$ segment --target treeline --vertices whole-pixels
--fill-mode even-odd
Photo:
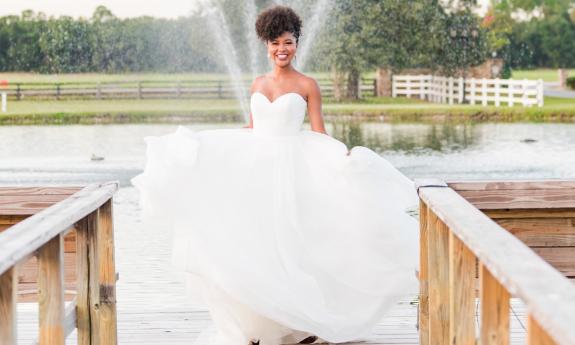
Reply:
[[[312,42],[306,70],[336,70],[351,73],[348,82],[353,84],[360,73],[382,66],[391,66],[397,69],[415,67],[441,68],[449,72],[475,65],[492,56],[503,57],[508,68],[562,67],[575,68],[575,9],[572,0],[493,0],[491,9],[482,19],[473,11],[476,1],[470,0],[449,1],[425,0],[410,1],[332,0],[332,9],[324,14],[325,25]],[[259,73],[267,68],[264,47],[257,44],[257,54],[253,54],[252,37],[245,34],[254,28],[244,15],[246,11],[244,2],[235,0],[214,0],[226,21],[230,36],[222,45],[227,52],[218,51],[222,44],[212,32],[206,16],[199,11],[177,19],[162,19],[147,17],[121,19],[116,17],[105,7],[98,7],[90,18],[49,17],[27,10],[19,16],[0,17],[0,71],[26,71],[47,73],[96,72],[225,72],[223,54],[237,54],[239,66],[243,71],[250,71],[250,56],[256,56]],[[317,0],[298,0],[296,9],[304,18],[303,35],[312,26],[310,13]],[[255,0],[258,11],[271,4],[273,0]]]
[[[48,18],[43,14],[26,11],[20,16],[6,16],[0,18],[0,71],[26,71],[46,73],[97,72],[135,72],[156,71],[160,72],[203,71],[216,71],[222,68],[215,57],[210,38],[205,35],[206,24],[201,16],[192,16],[169,20],[149,17],[122,19],[116,18],[106,7],[98,7],[90,19],[75,19],[70,17]]]

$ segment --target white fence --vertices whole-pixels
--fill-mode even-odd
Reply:
[[[416,97],[433,102],[450,104],[463,103],[499,106],[503,104],[510,106],[517,104],[530,107],[534,105],[543,106],[543,80],[484,79],[470,79],[446,77],[427,75],[393,75],[392,95],[394,98],[398,96]]]

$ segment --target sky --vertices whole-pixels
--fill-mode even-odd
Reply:
[[[195,8],[195,4],[200,0],[94,0],[0,0],[0,16],[14,14],[18,15],[24,10],[31,9],[37,12],[43,12],[50,16],[55,16],[66,15],[76,17],[90,17],[97,6],[103,5],[110,9],[117,17],[135,17],[145,15],[167,18],[175,18],[186,15]],[[480,0],[480,3],[486,5],[490,0]]]

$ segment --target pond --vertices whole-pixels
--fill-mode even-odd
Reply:
[[[575,124],[504,123],[456,124],[398,124],[365,122],[331,122],[326,125],[328,132],[351,147],[358,145],[366,146],[378,152],[411,178],[432,177],[447,179],[514,179],[575,178]],[[129,187],[129,179],[143,169],[145,149],[144,136],[166,134],[176,129],[176,124],[122,124],[116,125],[22,126],[0,126],[0,185],[82,184],[98,181],[119,180],[122,187]],[[194,130],[241,127],[241,124],[213,123],[184,125]],[[102,160],[91,160],[92,155],[105,158]]]

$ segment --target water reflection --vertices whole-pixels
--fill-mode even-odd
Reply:
[[[329,131],[336,138],[350,147],[357,146],[366,146],[378,152],[391,151],[400,151],[412,154],[423,154],[428,151],[451,152],[464,150],[477,144],[479,135],[475,124],[453,124],[449,123],[437,124],[392,124],[372,122],[350,121],[339,121],[328,124]]]

